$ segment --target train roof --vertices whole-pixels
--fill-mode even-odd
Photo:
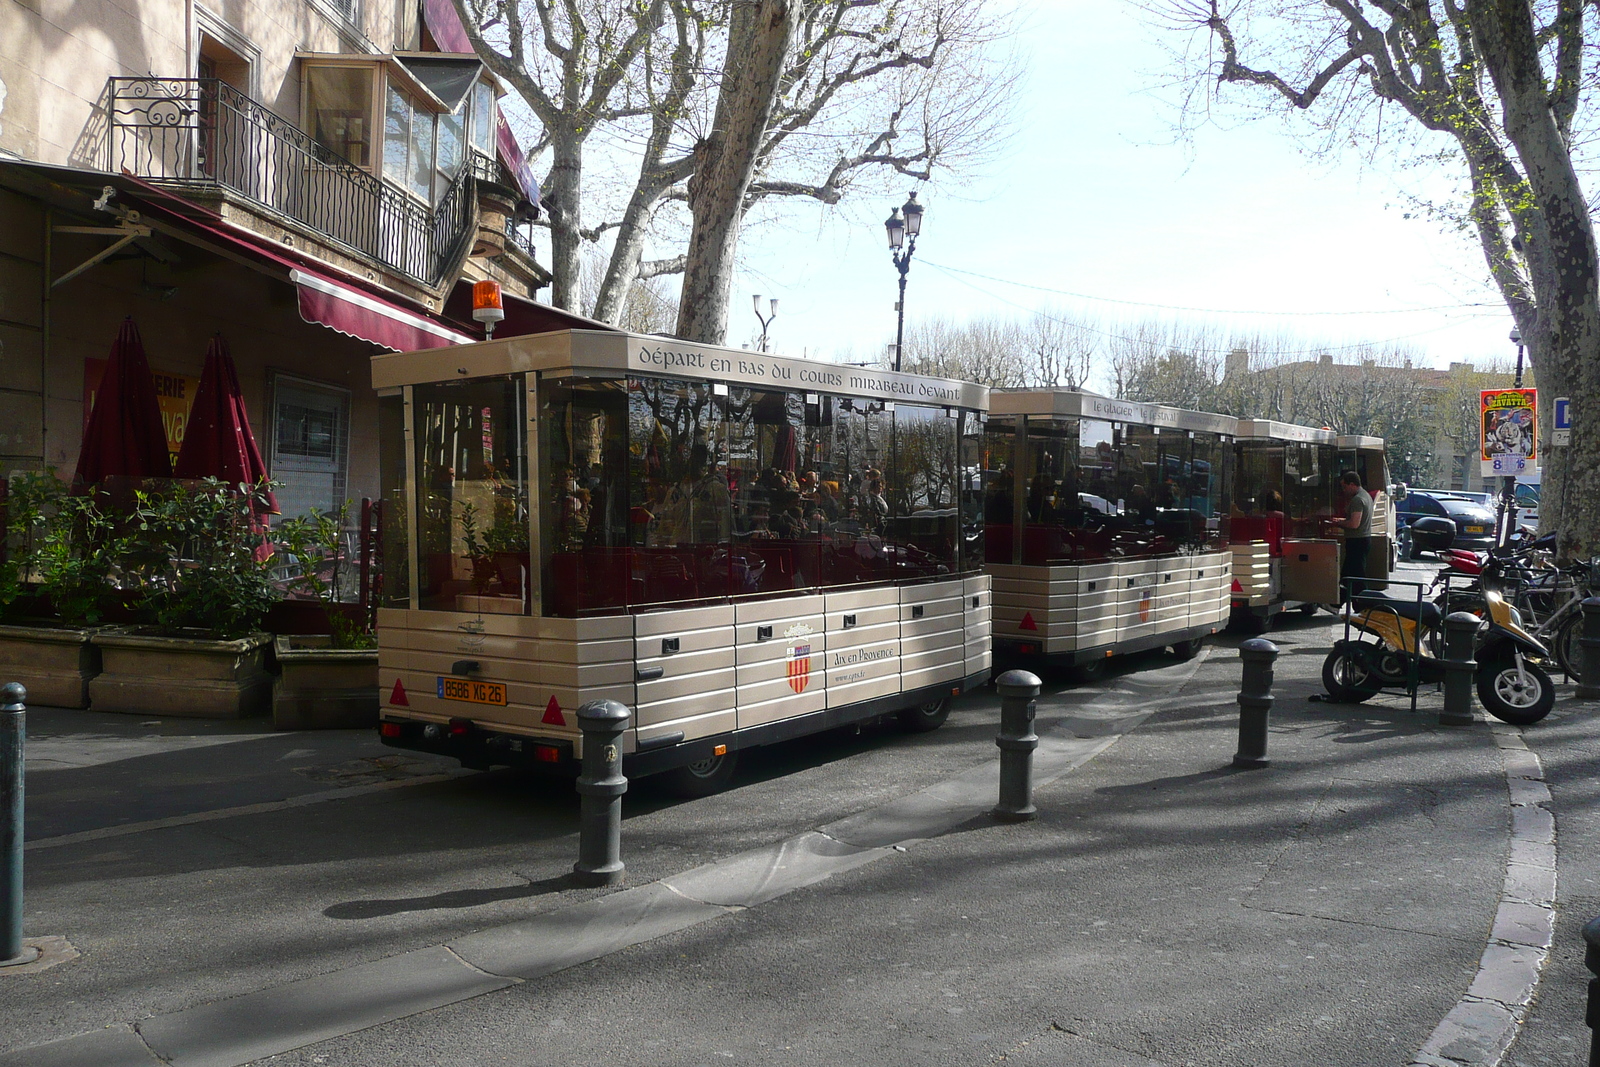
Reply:
[[[1236,433],[1241,440],[1272,440],[1290,442],[1325,444],[1335,444],[1339,437],[1330,429],[1309,427],[1263,419],[1238,419]]]
[[[1336,439],[1336,445],[1341,449],[1373,450],[1382,451],[1386,447],[1384,438],[1362,435],[1339,435]]]
[[[1118,400],[1093,393],[1060,389],[997,390],[990,397],[991,415],[1019,414],[1045,417],[1050,416],[1091,418],[1140,425],[1230,434],[1236,433],[1238,420],[1233,417],[1212,413],[1191,411],[1165,405]]]
[[[985,410],[989,407],[989,388],[974,383],[691,343],[666,337],[599,330],[564,330],[412,352],[380,354],[371,359],[373,386],[380,391],[406,386],[536,371],[561,376],[613,378],[637,374],[749,386]]]

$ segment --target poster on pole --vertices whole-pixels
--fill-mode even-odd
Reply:
[[[1481,391],[1480,454],[1483,477],[1513,476],[1533,473],[1537,468],[1537,391],[1533,389],[1498,389]]]

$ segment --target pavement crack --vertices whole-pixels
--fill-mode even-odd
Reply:
[[[1240,906],[1260,913],[1288,917],[1312,919],[1367,929],[1384,931],[1436,938],[1443,941],[1464,943],[1475,945],[1481,943],[1476,938],[1422,930],[1306,911],[1300,912],[1268,907],[1258,907],[1247,902],[1241,902]]]
[[[452,945],[446,944],[440,946],[454,959],[459,962],[465,967],[480,974],[493,978],[507,980],[514,985],[523,983],[527,980],[511,974],[504,974],[486,969],[471,962],[459,954]]]
[[[161,1056],[149,1043],[143,1034],[138,1021],[130,1023],[130,1029],[154,1060],[164,1064],[172,1062],[170,1058]]]

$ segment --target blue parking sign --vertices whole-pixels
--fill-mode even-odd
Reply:
[[[1554,400],[1552,445],[1570,445],[1570,440],[1571,413],[1570,398],[1564,397],[1559,397]]]

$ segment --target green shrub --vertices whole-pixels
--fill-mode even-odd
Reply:
[[[238,637],[258,627],[267,609],[281,597],[272,584],[265,534],[256,517],[263,509],[266,487],[228,486],[215,479],[205,479],[196,489],[176,482],[161,490],[139,490],[123,554],[127,575],[138,592],[143,609],[160,628],[168,630],[206,630],[222,638]]]

